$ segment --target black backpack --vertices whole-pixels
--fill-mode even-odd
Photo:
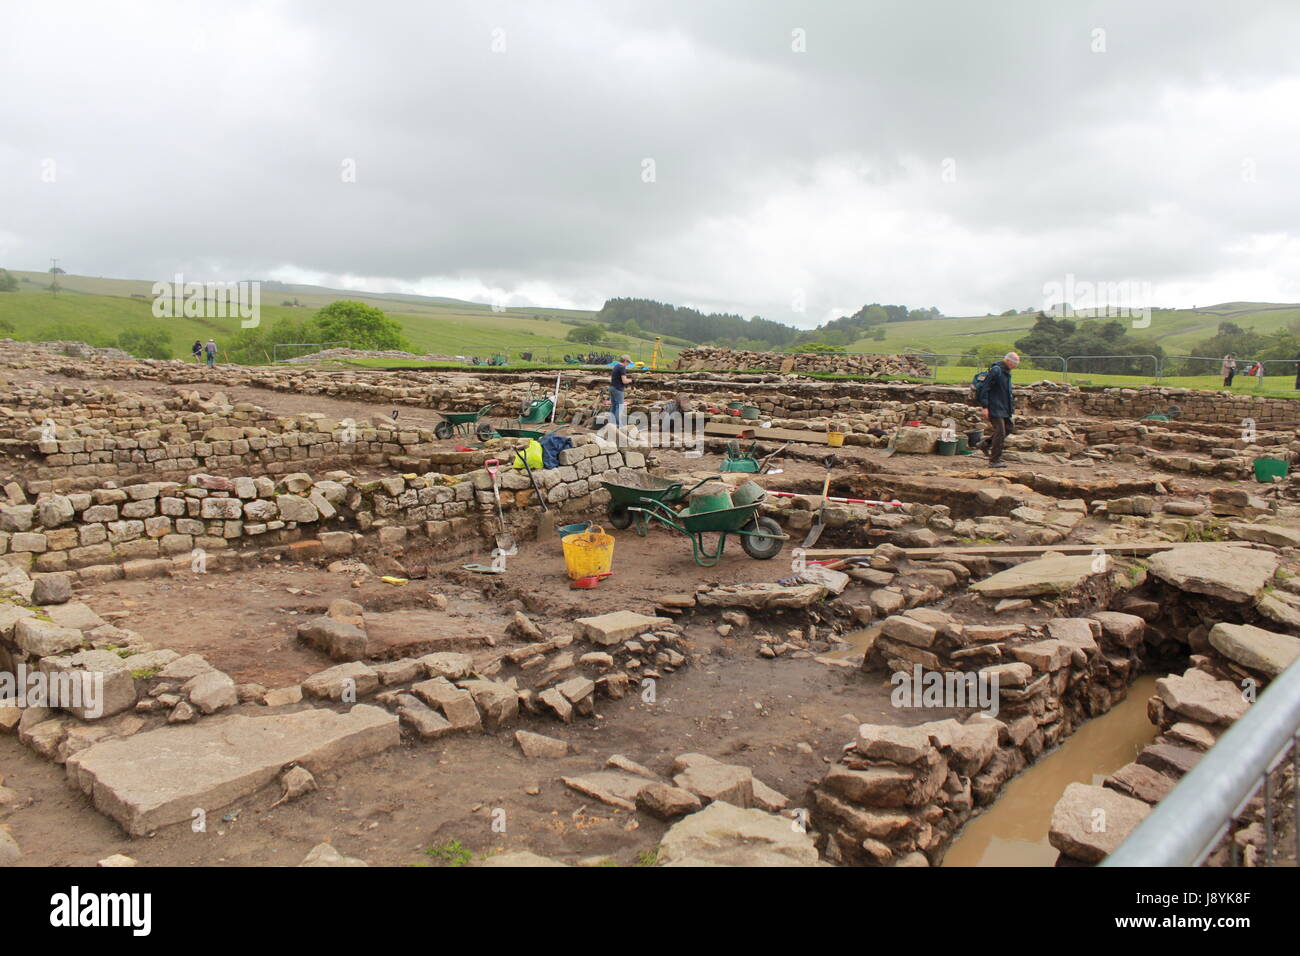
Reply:
[[[990,365],[990,369],[978,373],[971,379],[970,394],[970,400],[972,404],[983,406],[987,406],[987,383],[992,367]]]

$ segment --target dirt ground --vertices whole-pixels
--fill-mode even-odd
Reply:
[[[422,850],[456,840],[477,855],[517,847],[574,861],[593,857],[631,866],[656,845],[665,825],[582,797],[559,782],[562,776],[596,770],[617,753],[664,773],[676,755],[694,750],[749,766],[756,776],[800,805],[807,787],[819,778],[861,722],[907,722],[911,718],[889,705],[889,686],[876,675],[805,659],[761,660],[751,633],[719,637],[711,617],[701,615],[686,630],[693,663],[657,682],[653,699],[600,700],[597,717],[568,724],[525,715],[509,730],[410,744],[325,774],[319,791],[272,810],[276,787],[229,807],[200,834],[178,824],[147,838],[132,840],[65,783],[62,768],[38,757],[11,737],[0,737],[4,781],[24,802],[4,819],[24,851],[22,865],[84,865],[118,852],[150,865],[294,864],[322,840],[374,864],[409,865],[431,862]],[[269,563],[237,572],[181,573],[167,579],[110,582],[80,589],[77,598],[160,647],[202,654],[237,681],[275,687],[293,684],[334,662],[296,641],[296,625],[340,597],[359,602],[369,614],[405,614],[439,648],[480,654],[512,639],[505,632],[515,610],[523,609],[552,633],[562,633],[572,618],[623,608],[649,612],[668,593],[692,592],[702,585],[775,580],[790,574],[789,550],[768,563],[749,559],[734,540],[719,566],[706,569],[692,564],[688,542],[662,528],[645,537],[617,531],[613,575],[591,592],[568,589],[559,540],[526,541],[500,577],[462,572],[461,563],[489,561],[487,550],[448,562],[416,545],[398,558],[408,565],[428,564],[428,576],[397,588],[370,577],[312,566]],[[882,450],[851,446],[839,449],[831,491],[844,493],[892,476],[932,474],[995,480],[981,455],[951,459],[884,456]],[[391,409],[241,386],[222,390],[232,401],[253,401],[280,414],[315,412],[360,419]],[[820,492],[827,447],[793,446],[776,474],[760,479],[769,488]],[[1088,480],[1153,477],[1145,466],[1098,462],[1088,469],[1038,455],[1027,471]],[[512,742],[515,729],[531,730],[568,741],[574,752],[557,760],[526,760]],[[705,475],[719,464],[721,443],[713,443],[702,459],[664,448],[654,451],[657,470]],[[150,382],[74,380],[161,395],[183,389]],[[402,406],[400,421],[431,428],[438,415]],[[1177,478],[1183,491],[1210,488],[1215,481]],[[435,594],[447,598],[447,610],[436,610]],[[237,711],[257,714],[256,705],[241,705]],[[946,716],[929,710],[916,721]]]

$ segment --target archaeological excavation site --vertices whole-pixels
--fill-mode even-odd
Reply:
[[[885,380],[924,369],[915,356],[880,357],[854,368],[814,368],[767,355],[704,348],[632,379],[623,427],[607,421],[609,371],[206,365],[3,341],[0,365],[0,866],[528,866],[1089,867],[1121,864],[1229,867],[1296,864],[1295,753],[1273,760],[1230,800],[1217,788],[1268,734],[1266,704],[1299,693],[1300,615],[1300,401],[1206,390],[1077,386],[1017,373],[1015,426],[998,469],[980,449],[989,427],[967,386]],[[1221,817],[1196,840],[1174,830],[1185,806],[1222,801]]]

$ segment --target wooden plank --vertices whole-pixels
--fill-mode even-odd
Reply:
[[[1031,557],[1053,552],[1069,555],[1091,554],[1098,550],[1108,553],[1122,553],[1143,555],[1190,546],[1198,542],[1164,542],[1158,543],[1132,542],[1117,544],[1091,545],[1043,545],[1039,546],[999,545],[956,545],[949,547],[925,548],[903,548],[899,549],[907,558],[922,559],[933,558],[956,553],[980,556]],[[811,560],[865,556],[872,553],[872,548],[829,548],[806,550],[805,557]],[[1215,543],[1238,547],[1254,547],[1256,543],[1243,541],[1226,541]]]
[[[826,445],[828,442],[827,432],[775,428],[760,428],[757,423],[737,424],[710,421],[705,424],[704,435],[734,437],[746,432],[752,431],[756,439],[765,440],[803,442]]]

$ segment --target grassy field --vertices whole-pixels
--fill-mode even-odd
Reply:
[[[1015,340],[1027,334],[1035,319],[1032,315],[958,317],[886,324],[884,341],[867,338],[859,339],[847,350],[892,353],[910,348],[939,353],[960,354],[981,345],[996,343],[1010,349]],[[1132,330],[1134,335],[1157,340],[1167,353],[1186,355],[1196,342],[1212,337],[1220,322],[1227,321],[1265,333],[1286,327],[1300,318],[1300,305],[1237,302],[1224,304],[1205,309],[1153,310],[1149,328]]]
[[[1222,389],[1222,378],[1216,375],[1162,378],[1158,383],[1150,377],[1126,375],[1110,375],[1086,373],[1073,373],[1066,379],[1060,372],[1027,368],[1023,365],[1013,373],[1016,384],[1025,385],[1044,380],[1067,381],[1074,385],[1119,386],[1136,386],[1158,384],[1162,386],[1224,391],[1239,395],[1258,395],[1293,398],[1300,397],[1300,391],[1294,388],[1295,376],[1274,376],[1266,378],[1261,389],[1253,379],[1238,378],[1230,389]],[[969,384],[974,375],[983,368],[956,366],[940,366],[934,369],[936,382],[955,384]]]
[[[592,318],[593,313],[569,310],[535,308],[494,311],[489,305],[409,296],[380,296],[305,287],[264,285],[261,291],[261,319],[265,324],[286,316],[300,321],[331,301],[347,297],[376,305],[402,324],[404,334],[418,352],[485,357],[504,352],[517,365],[520,352],[530,352],[543,363],[560,362],[565,354],[592,349],[565,340],[571,328]],[[15,272],[20,281],[19,292],[0,294],[0,318],[14,327],[11,337],[23,340],[81,340],[97,345],[112,345],[118,334],[127,329],[162,330],[170,339],[173,357],[188,358],[193,340],[214,338],[220,346],[239,330],[239,319],[156,318],[152,313],[152,282],[60,275],[61,292],[56,296],[45,289],[50,280],[47,274]],[[613,344],[600,348],[607,351],[627,350],[636,359],[649,361],[653,340],[616,337]],[[671,360],[681,349],[667,345],[662,353]]]
[[[398,294],[376,294],[279,283],[262,283],[261,318],[266,324],[284,316],[300,320],[330,302],[346,297],[378,306],[398,321],[416,351],[453,356],[508,355],[512,367],[520,368],[520,352],[532,352],[534,366],[561,363],[565,354],[593,350],[565,339],[575,325],[592,321],[593,312],[544,308],[510,308],[497,313],[491,306],[451,299]],[[70,339],[111,346],[124,329],[162,330],[170,339],[173,357],[188,358],[192,341],[212,337],[222,346],[238,329],[238,319],[155,318],[152,314],[152,281],[65,275],[58,277],[63,290],[56,296],[45,290],[51,278],[45,273],[13,272],[20,280],[19,292],[0,294],[0,319],[14,326],[14,337],[28,341]],[[960,317],[886,324],[884,341],[862,338],[848,350],[892,354],[910,349],[958,355],[980,345],[997,344],[1008,348],[1032,326],[1032,315]],[[1136,332],[1156,338],[1170,354],[1186,354],[1195,342],[1213,335],[1219,321],[1229,321],[1263,332],[1283,328],[1300,319],[1300,305],[1236,302],[1205,308],[1153,312],[1150,328]],[[619,338],[599,351],[628,352],[637,360],[649,362],[654,340]],[[1122,385],[1150,384],[1151,377],[1074,374],[1070,381]],[[1296,395],[1292,378],[1276,375],[1267,379],[1262,394]],[[1218,388],[1220,379],[1213,375],[1163,380],[1165,384],[1204,388]],[[945,364],[936,370],[940,381],[968,381],[975,369]],[[1020,381],[1062,377],[1060,373],[1022,368]],[[664,344],[663,362],[671,363],[681,351],[677,345]],[[370,359],[368,367],[391,367],[409,363]],[[1234,391],[1257,393],[1254,381],[1235,385]]]

